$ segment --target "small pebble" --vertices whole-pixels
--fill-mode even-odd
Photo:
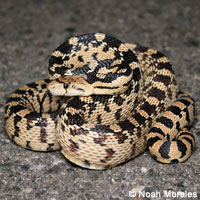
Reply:
[[[147,168],[143,167],[141,169],[142,173],[146,173],[148,171]]]

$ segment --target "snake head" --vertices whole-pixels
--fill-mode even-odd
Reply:
[[[83,77],[74,75],[70,75],[72,76],[61,77],[54,80],[49,83],[47,87],[51,94],[57,96],[88,96],[93,94],[93,86],[86,81]]]

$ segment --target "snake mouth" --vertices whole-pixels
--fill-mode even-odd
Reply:
[[[47,86],[48,91],[53,95],[56,96],[89,96],[93,94],[94,94],[93,87],[93,85],[88,83],[85,79],[80,76],[77,76],[73,75],[71,76],[61,77],[54,80],[50,82]]]

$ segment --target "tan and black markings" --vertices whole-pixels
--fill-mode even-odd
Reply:
[[[184,162],[190,156],[194,146],[194,137],[189,129],[194,117],[194,101],[189,95],[178,92],[173,69],[168,59],[161,53],[153,49],[133,44],[123,43],[113,37],[98,33],[92,33],[71,38],[57,48],[49,59],[49,79],[40,81],[24,86],[13,93],[9,98],[5,107],[6,129],[10,138],[19,145],[29,149],[41,151],[48,151],[60,149],[64,156],[72,162],[85,168],[102,169],[115,166],[137,156],[148,147],[153,158],[162,163]]]
[[[60,147],[57,141],[55,134],[55,119],[58,111],[62,103],[61,97],[53,96],[49,93],[47,93],[47,85],[51,81],[47,79],[28,84],[18,89],[13,93],[12,93],[7,101],[5,108],[6,131],[7,131],[9,138],[15,142],[19,145],[25,148],[38,151],[54,151],[60,149]],[[46,96],[44,99],[44,95]]]

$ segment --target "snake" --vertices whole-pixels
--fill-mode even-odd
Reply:
[[[54,151],[59,150],[70,161],[83,168],[96,169],[105,169],[113,167],[130,160],[148,149],[153,159],[161,163],[177,163],[186,161],[192,153],[195,143],[195,138],[190,130],[194,117],[194,100],[190,95],[179,91],[174,71],[168,58],[162,53],[154,49],[131,43],[124,43],[112,36],[102,33],[88,33],[70,38],[55,49],[49,59],[48,70],[49,77],[23,86],[16,90],[8,97],[5,107],[5,121],[6,131],[10,139],[20,146],[33,151]]]

